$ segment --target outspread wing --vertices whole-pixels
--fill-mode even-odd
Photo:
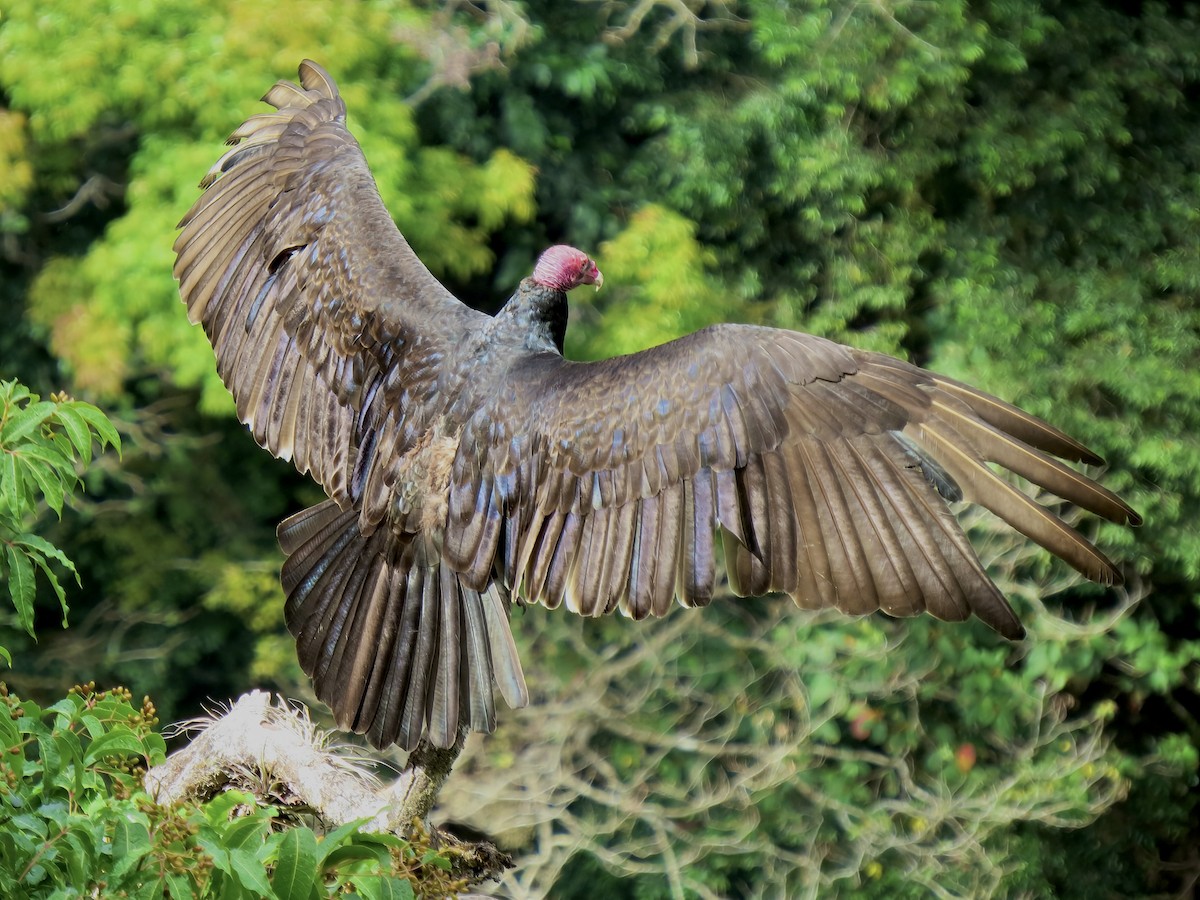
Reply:
[[[1019,638],[1024,632],[1005,599],[990,581],[945,500],[958,494],[984,506],[1094,580],[1118,582],[1119,572],[1086,539],[992,471],[995,462],[1066,499],[1113,521],[1137,523],[1138,515],[1115,495],[1053,457],[1098,464],[1099,458],[1064,433],[1000,400],[894,359],[790,331],[730,325],[714,327],[642,353],[594,363],[573,363],[547,353],[517,367],[465,433],[453,471],[444,555],[470,584],[484,585],[497,559],[509,586],[537,602],[595,616],[618,608],[636,618],[664,614],[675,597],[686,606],[707,604],[717,587],[715,534],[720,536],[732,589],[742,595],[785,591],[803,607],[910,615],[925,611],[952,621],[973,613],[1006,637]]]
[[[277,111],[249,118],[229,139],[232,146],[203,180],[204,192],[180,224],[175,273],[192,322],[202,324],[216,352],[218,371],[235,398],[238,414],[262,446],[312,475],[333,499],[297,514],[280,526],[279,537],[289,557],[283,571],[288,627],[297,638],[300,661],[342,726],[366,733],[379,747],[395,741],[410,749],[424,735],[441,747],[453,744],[462,729],[491,730],[494,723],[493,678],[513,705],[525,704],[525,686],[507,621],[508,595],[497,586],[472,591],[439,561],[428,535],[401,534],[385,520],[393,501],[392,481],[406,454],[422,444],[439,413],[433,401],[446,374],[445,357],[489,319],[456,301],[419,261],[386,212],[360,148],[345,126],[345,106],[327,72],[308,60],[300,65],[300,86],[280,81],[264,97]]]
[[[325,70],[306,59],[299,67],[301,86],[280,81],[263,98],[278,111],[250,117],[228,140],[233,145],[201,183],[206,190],[181,222],[175,271],[192,323],[202,323],[216,351],[219,373],[236,399],[238,413],[261,445],[314,476],[336,500],[356,499],[374,467],[377,479],[386,468],[373,462],[401,453],[414,435],[422,405],[432,395],[442,354],[487,318],[458,302],[423,266],[389,218],[357,142],[345,127],[345,104]],[[355,453],[361,434],[389,444]]]

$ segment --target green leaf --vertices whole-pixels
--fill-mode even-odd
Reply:
[[[47,712],[54,712],[59,714],[62,718],[58,723],[64,728],[68,726],[70,722],[82,707],[84,701],[77,695],[68,695],[45,708]]]
[[[294,827],[283,833],[277,852],[275,869],[272,879],[272,885],[278,900],[307,900],[313,895],[316,883],[316,863],[317,855],[316,838],[310,828]]]
[[[158,765],[165,761],[166,755],[166,742],[160,733],[153,732],[146,735],[142,740],[147,760],[151,766]]]
[[[16,509],[17,513],[8,512],[8,516],[14,520],[20,521],[36,511],[37,499],[33,487],[32,479],[25,478],[23,461],[19,457],[15,460],[17,477],[12,490],[7,497],[0,497],[0,501],[11,501],[11,509]],[[12,527],[9,531],[17,531],[18,529]]]
[[[26,546],[36,550],[48,557],[52,558],[73,573],[78,581],[78,573],[75,566],[62,550],[40,536],[32,533],[23,533],[15,537],[11,542],[17,545]]]
[[[59,473],[45,463],[35,459],[24,459],[23,462],[25,470],[37,485],[50,508],[61,518],[62,509],[65,495],[65,488]]]
[[[62,628],[68,627],[67,617],[69,612],[69,607],[66,600],[65,592],[55,573],[51,570],[43,557],[35,552],[30,552],[30,558],[43,572],[58,598],[63,615]],[[78,574],[75,578],[78,582]]]
[[[137,887],[131,896],[136,900],[160,900],[164,893],[166,885],[164,877],[151,877]]]
[[[317,846],[317,859],[320,863],[332,852],[354,836],[363,825],[370,820],[367,816],[346,823],[323,835]]]
[[[434,849],[429,849],[423,853],[420,860],[423,865],[431,865],[449,872],[451,868],[451,861]]]
[[[247,847],[252,850],[257,847],[270,826],[269,820],[262,816],[253,815],[239,818],[230,823],[221,837],[224,847],[233,848]]]
[[[25,443],[16,451],[18,455],[27,459],[37,459],[47,464],[64,476],[74,476],[74,460],[68,455],[63,453],[51,443]]]
[[[32,403],[8,418],[0,429],[0,445],[7,444],[11,445],[24,438],[35,430],[54,413],[56,405],[48,401]]]
[[[24,883],[30,885],[38,885],[46,879],[47,873],[45,866],[40,863],[31,866],[24,878]],[[45,862],[53,861],[56,855],[52,850],[44,852],[41,858]]]
[[[228,827],[231,815],[236,807],[241,806],[257,807],[254,796],[247,792],[236,790],[227,790],[204,805],[204,811],[207,819],[219,830],[223,830]]]
[[[86,751],[84,758],[85,763],[91,764],[108,756],[123,755],[131,755],[140,757],[144,755],[144,749],[141,739],[136,735],[125,725],[115,725],[112,730],[93,741]]]
[[[21,742],[20,733],[10,715],[0,715],[0,752],[16,746]]]
[[[42,804],[38,809],[38,813],[60,829],[64,829],[67,827],[70,814],[67,804],[61,801],[55,801]]]
[[[43,556],[56,560],[76,578],[76,584],[80,584],[79,572],[65,553],[40,536],[26,533],[18,535],[12,542],[16,547],[29,547],[29,556],[46,577],[59,601],[59,605],[62,609],[62,629],[67,627],[67,613],[71,611],[67,604],[67,596],[59,581],[59,576],[50,568]]]
[[[122,878],[137,867],[138,863],[151,849],[150,833],[142,822],[119,817],[114,820],[111,838],[113,865],[109,877],[114,881]]]
[[[229,850],[229,859],[233,873],[244,887],[260,897],[269,897],[273,896],[272,884],[267,879],[263,864],[259,861],[255,855],[246,849],[237,848]]]
[[[408,880],[390,876],[368,875],[355,875],[349,879],[356,889],[369,900],[414,900],[415,894],[412,884]]]
[[[8,578],[10,595],[17,612],[18,618],[22,626],[30,636],[34,636],[34,612],[33,608],[35,593],[33,565],[27,555],[12,545],[5,546],[8,568]]]
[[[193,878],[187,874],[171,873],[166,878],[168,896],[176,900],[193,900],[197,895],[197,886]]]
[[[89,465],[92,457],[92,449],[93,435],[86,422],[72,403],[64,402],[58,406],[56,418],[67,434],[79,457],[85,465]]]
[[[378,832],[363,832],[356,836],[356,841],[368,844],[377,844],[389,849],[404,849],[410,846],[407,842],[393,834]]]
[[[94,430],[103,444],[114,447],[120,454],[121,450],[121,442],[119,434],[107,416],[93,405],[77,401],[69,401],[66,405],[86,421]]]
[[[370,846],[360,843],[355,843],[338,846],[327,853],[321,862],[321,870],[323,874],[329,874],[348,864],[357,862],[370,861],[381,867],[390,867],[390,855],[386,849],[378,845]]]
[[[67,866],[72,883],[77,886],[88,885],[91,873],[95,871],[97,862],[95,848],[92,843],[90,833],[86,828],[78,827],[70,830],[64,835],[64,846],[63,859]]]
[[[21,501],[22,495],[21,487],[22,483],[18,474],[17,461],[13,453],[8,451],[0,451],[0,501],[6,505],[16,519],[22,518],[26,511]]]
[[[35,836],[40,840],[44,840],[48,833],[48,825],[43,817],[27,813],[14,816],[8,821],[10,825]]]
[[[29,399],[33,396],[26,386],[14,380],[0,382],[0,405],[15,405],[21,401]]]
[[[207,834],[203,834],[197,838],[197,844],[213,861],[216,870],[232,875],[233,869],[229,851],[217,840]]]
[[[50,735],[50,729],[42,718],[42,710],[32,701],[27,700],[20,703],[19,707],[22,711],[22,715],[13,722],[20,733],[39,738]]]

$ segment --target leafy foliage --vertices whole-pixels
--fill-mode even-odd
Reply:
[[[127,688],[99,691],[92,684],[74,689],[66,698],[45,709],[0,687],[0,796],[0,888],[6,896],[35,898],[64,896],[274,898],[297,900],[342,895],[350,889],[368,898],[413,898],[418,884],[424,896],[450,896],[464,885],[450,875],[450,860],[431,847],[425,834],[413,844],[391,835],[359,832],[361,821],[321,834],[246,792],[226,791],[203,805],[160,806],[141,788],[141,774],[164,759],[166,744],[154,728],[158,720],[149,697],[135,708]]]
[[[36,178],[67,193],[88,184],[72,169],[71,145],[82,137],[103,143],[131,133],[143,137],[139,151],[128,163],[124,213],[84,255],[59,258],[36,275],[29,292],[34,319],[51,330],[51,348],[74,367],[77,384],[109,399],[120,393],[124,377],[142,368],[171,372],[178,385],[200,387],[205,410],[226,412],[230,407],[202,334],[181,316],[171,274],[174,224],[196,195],[198,178],[212,162],[212,151],[231,130],[230,109],[239,118],[257,111],[245,84],[269,84],[305,56],[340,59],[348,104],[357,112],[352,123],[375,167],[381,191],[392,212],[411,224],[407,234],[434,270],[464,277],[487,270],[494,261],[486,238],[506,223],[531,217],[533,174],[527,163],[500,147],[478,163],[444,148],[421,146],[411,113],[396,89],[414,78],[390,74],[391,87],[367,92],[354,84],[353,69],[369,67],[379,76],[383,53],[391,44],[389,25],[403,4],[359,4],[337,13],[337,27],[332,26],[332,7],[322,3],[265,3],[248,9],[240,3],[175,0],[167,5],[109,2],[90,9],[96,25],[77,35],[79,19],[68,2],[55,7],[22,0],[7,6],[0,36],[0,83],[19,107],[40,110],[25,133]],[[68,43],[75,48],[69,60],[49,49]],[[159,96],[159,85],[170,86],[167,97]]]
[[[494,828],[544,828],[552,832],[506,882],[518,896],[536,896],[572,883],[583,896],[592,871],[569,858],[577,848],[632,878],[629,897],[744,896],[769,887],[787,896],[844,892],[865,896],[987,896],[1018,880],[1036,895],[1060,893],[1013,827],[1059,829],[1086,826],[1124,797],[1135,769],[1104,737],[1116,707],[1102,703],[1080,715],[1036,675],[1006,665],[1007,650],[983,641],[981,630],[923,620],[902,626],[870,619],[835,629],[832,615],[799,616],[788,601],[774,600],[735,609],[715,607],[698,619],[679,615],[651,624],[633,647],[621,641],[621,623],[525,622],[533,654],[553,677],[537,710],[517,712],[489,745],[475,745],[462,765],[475,778],[449,784],[448,813],[457,818],[471,809]],[[1032,651],[1077,647],[1038,639]],[[933,676],[944,668],[955,673],[955,689]],[[903,655],[904,668],[885,664]]]
[[[0,868],[0,885],[7,896],[50,896],[71,887],[82,893],[88,888],[130,889],[150,880],[161,885],[170,871],[178,882],[187,868],[186,832],[165,817],[152,822],[146,796],[134,801],[135,769],[163,758],[164,742],[152,729],[155,711],[147,698],[138,710],[131,705],[128,690],[96,691],[90,687],[76,690],[46,710],[3,689],[4,708],[0,711],[0,731],[3,735],[3,805],[0,809],[0,841],[5,845]]]
[[[41,571],[55,593],[62,608],[64,627],[68,610],[65,592],[50,562],[55,562],[79,578],[74,565],[60,549],[28,529],[41,500],[61,518],[65,499],[80,485],[75,462],[91,463],[93,442],[120,449],[120,436],[106,417],[95,406],[58,395],[45,402],[16,381],[0,381],[0,540],[6,553],[0,560],[0,575],[5,577],[20,626],[32,637],[34,632],[35,569]],[[7,651],[0,648],[10,664]]]

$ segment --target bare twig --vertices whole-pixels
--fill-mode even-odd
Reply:
[[[60,208],[45,213],[40,216],[42,221],[53,224],[62,222],[75,216],[88,204],[92,204],[101,209],[106,208],[110,199],[121,196],[124,192],[125,186],[101,175],[91,175],[79,188],[71,199]]]
[[[604,41],[611,44],[625,43],[640,31],[648,18],[657,11],[664,11],[665,17],[656,25],[651,47],[655,53],[659,52],[678,36],[682,45],[685,67],[691,69],[699,66],[700,54],[696,38],[699,31],[747,27],[747,22],[733,12],[736,4],[719,0],[638,0],[631,4],[614,2],[610,0],[588,0],[624,13],[624,20],[619,24],[609,27],[602,36]]]
[[[428,28],[408,23],[392,32],[394,39],[417,52],[430,63],[432,71],[427,80],[405,100],[416,107],[440,87],[451,87],[461,90],[469,90],[471,78],[483,72],[503,68],[503,60],[527,41],[531,26],[519,5],[503,0],[476,3],[448,0],[434,15]],[[480,43],[467,28],[454,23],[453,18],[460,13],[466,13],[477,21],[479,31],[488,38]]]

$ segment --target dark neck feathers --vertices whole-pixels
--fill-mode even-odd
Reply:
[[[525,349],[533,352],[551,350],[561,354],[563,350],[568,317],[567,293],[538,283],[532,278],[526,278],[521,281],[516,291],[496,316],[496,325],[509,339],[522,342]]]

